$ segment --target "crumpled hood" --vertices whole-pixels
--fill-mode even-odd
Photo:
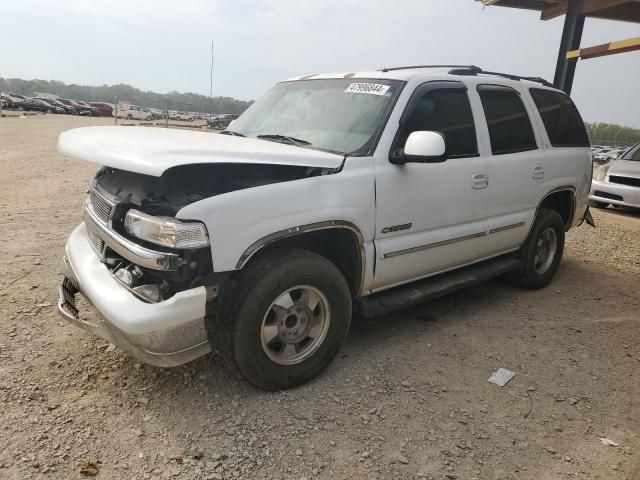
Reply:
[[[616,160],[611,163],[608,172],[609,175],[622,176],[640,178],[640,161]]]
[[[340,167],[343,161],[343,156],[336,154],[309,149],[268,141],[228,135],[149,127],[98,126],[74,129],[62,133],[58,139],[58,152],[101,165],[154,176],[161,176],[166,170],[180,165],[221,163],[230,164],[270,164],[325,168],[332,169]]]

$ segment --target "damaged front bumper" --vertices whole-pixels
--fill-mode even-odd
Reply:
[[[71,323],[115,344],[124,351],[148,364],[164,367],[177,366],[193,360],[210,352],[205,320],[207,293],[204,286],[194,288],[179,292],[168,299],[157,303],[148,303],[136,297],[115,278],[93,249],[88,236],[86,225],[82,222],[68,238],[64,256],[65,278],[60,286],[59,313]],[[95,309],[99,315],[95,320],[80,316],[75,302],[76,293],[81,293]]]

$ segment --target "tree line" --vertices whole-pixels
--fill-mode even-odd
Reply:
[[[187,92],[183,93],[174,91],[164,94],[148,91],[143,91],[132,86],[125,84],[94,86],[70,84],[55,80],[27,80],[15,78],[0,78],[0,92],[31,96],[37,93],[47,93],[57,95],[63,98],[68,98],[90,102],[99,102],[114,103],[117,97],[118,101],[128,100],[137,105],[164,110],[168,105],[168,109],[194,112],[211,113],[227,113],[238,114],[243,112],[254,101],[245,101],[232,98],[219,96],[211,98],[205,95]]]
[[[640,129],[631,128],[615,124],[601,123],[586,123],[587,131],[592,144],[630,145],[640,142]]]

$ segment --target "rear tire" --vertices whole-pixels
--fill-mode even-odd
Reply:
[[[563,254],[565,237],[565,225],[563,219],[557,211],[542,208],[538,212],[529,236],[518,253],[519,258],[524,262],[522,268],[509,275],[508,279],[515,285],[528,289],[540,289],[545,287],[551,282],[557,271]]]
[[[243,376],[253,385],[266,390],[288,389],[309,381],[327,367],[338,353],[348,333],[351,319],[351,295],[347,282],[335,265],[325,258],[309,251],[298,249],[272,252],[257,259],[245,268],[223,293],[218,323],[211,332],[213,339],[220,347],[221,353],[233,362]]]

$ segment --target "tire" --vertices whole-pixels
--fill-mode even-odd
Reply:
[[[336,266],[325,258],[309,251],[296,249],[268,253],[252,262],[228,286],[223,293],[217,324],[210,331],[212,339],[223,355],[235,365],[243,377],[258,388],[271,391],[291,388],[309,381],[327,367],[338,353],[348,334],[352,311],[351,295],[347,282]]]
[[[595,208],[603,209],[608,207],[610,205],[609,203],[592,200],[590,200],[589,203],[589,205],[594,207]]]
[[[538,212],[529,236],[518,253],[519,258],[524,262],[522,268],[512,273],[508,278],[511,282],[520,287],[533,290],[544,288],[551,282],[557,271],[563,254],[565,237],[565,224],[558,211],[542,208]]]

